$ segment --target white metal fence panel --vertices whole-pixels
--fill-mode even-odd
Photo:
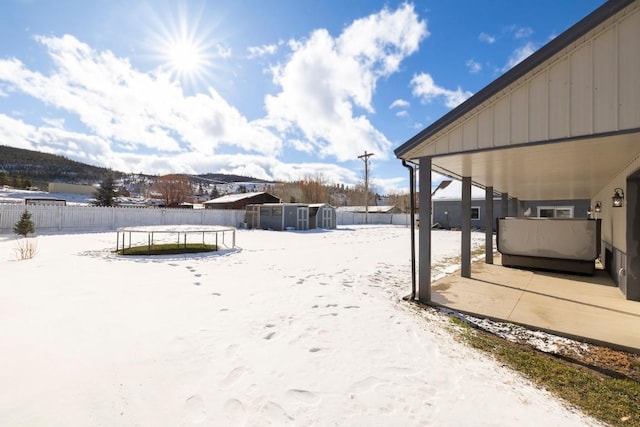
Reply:
[[[13,227],[19,220],[25,208],[30,212],[37,231],[57,231],[89,229],[94,230],[114,230],[120,227],[140,225],[174,225],[178,224],[199,225],[218,225],[238,227],[243,227],[245,210],[185,209],[139,208],[121,207],[67,206],[6,204],[1,203],[0,208],[0,233],[13,233]],[[370,213],[367,217],[364,213],[342,212],[336,212],[336,221],[338,225],[379,224],[410,225],[410,214],[390,214]]]
[[[372,213],[365,215],[365,213],[343,212],[336,212],[336,220],[338,225],[348,225],[371,224],[383,224],[404,225],[409,226],[411,221],[410,214],[394,214]]]
[[[114,230],[119,227],[141,225],[174,225],[178,224],[199,225],[217,225],[238,227],[244,222],[244,210],[226,210],[204,209],[199,210],[114,207],[31,205],[27,206],[18,204],[0,204],[0,234],[13,232],[13,227],[19,220],[26,208],[31,214],[31,218],[35,225],[36,231],[69,231],[86,229],[95,230]]]

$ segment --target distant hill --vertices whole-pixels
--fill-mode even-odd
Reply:
[[[63,156],[0,145],[0,172],[4,171],[9,175],[15,174],[23,178],[29,178],[35,182],[61,182],[91,184],[102,181],[109,169],[89,165],[71,160]],[[115,175],[121,175],[118,171]]]
[[[204,174],[200,174],[191,176],[194,178],[200,178],[205,180],[216,181],[221,183],[242,182],[270,183],[274,181],[268,181],[251,177],[244,176],[231,174],[209,173]]]
[[[28,178],[35,182],[61,182],[83,184],[92,184],[101,182],[109,171],[108,168],[98,167],[71,160],[63,156],[0,145],[0,173],[4,171],[9,175],[15,174],[22,178]],[[270,182],[246,176],[215,173],[205,173],[207,174],[191,175],[192,178],[222,183],[239,182]],[[126,176],[125,172],[113,171],[116,177]],[[152,177],[150,174],[145,176]]]

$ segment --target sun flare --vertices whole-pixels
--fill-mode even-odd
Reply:
[[[179,8],[175,13],[166,13],[154,14],[155,18],[153,28],[150,32],[149,46],[154,52],[153,56],[158,64],[158,71],[181,84],[184,88],[189,87],[195,90],[202,85],[206,85],[213,75],[212,69],[216,67],[214,59],[220,56],[218,46],[220,42],[211,33],[213,28],[204,28],[200,25],[201,21],[201,13],[189,14],[186,9]]]
[[[169,66],[177,75],[186,75],[195,74],[202,70],[201,69],[206,61],[203,54],[200,50],[199,47],[187,41],[178,41],[168,45],[166,54]]]

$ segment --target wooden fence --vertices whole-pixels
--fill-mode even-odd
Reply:
[[[43,205],[28,205],[0,203],[0,234],[13,233],[13,227],[19,220],[25,209],[30,212],[37,231],[51,232],[64,231],[106,231],[115,230],[120,227],[142,225],[174,225],[178,224],[199,225],[218,225],[242,228],[244,224],[245,210],[189,209],[136,208],[126,207],[63,206]],[[365,213],[338,212],[336,218],[337,225],[372,224],[388,224],[409,226],[410,222],[410,214],[388,214],[370,213],[365,217]]]

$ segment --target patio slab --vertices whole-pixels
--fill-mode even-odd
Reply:
[[[458,272],[432,283],[432,303],[475,316],[509,322],[579,340],[636,353],[640,352],[640,302],[626,300],[611,278],[603,270],[597,270],[595,276],[586,276],[510,268],[499,265],[500,259],[499,255],[494,258],[494,264],[476,263],[472,265],[471,278],[462,278]]]

